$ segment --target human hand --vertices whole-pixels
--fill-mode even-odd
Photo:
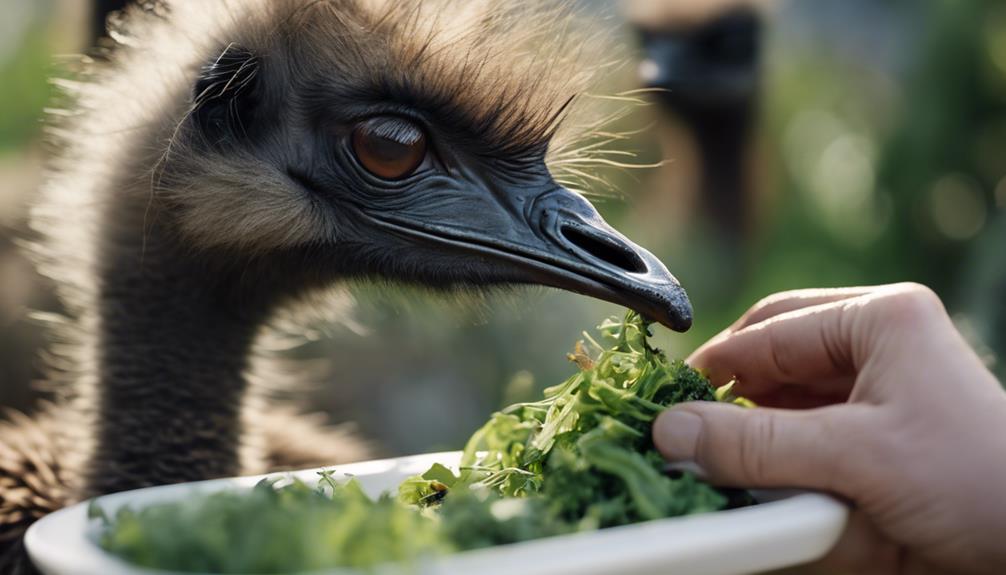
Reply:
[[[827,559],[828,564],[860,573],[1003,573],[1006,565],[1006,441],[1006,393],[954,327],[935,294],[916,283],[874,287],[784,292],[765,299],[693,354],[688,363],[705,370],[716,387],[736,378],[735,392],[764,406],[750,409],[715,403],[680,404],[660,415],[653,428],[654,442],[669,461],[693,461],[717,484],[748,487],[801,487],[829,491],[851,500],[855,508],[843,537]]]

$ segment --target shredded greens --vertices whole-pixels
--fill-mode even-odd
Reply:
[[[100,540],[101,546],[111,553],[140,566],[167,570],[212,573],[287,573],[309,571],[343,566],[365,568],[388,562],[412,561],[423,556],[449,552],[454,549],[429,526],[431,520],[387,496],[372,501],[354,480],[338,484],[327,471],[315,489],[299,481],[276,488],[276,481],[264,480],[249,491],[227,491],[193,497],[180,502],[153,505],[137,511],[124,507],[110,520],[94,505],[91,514],[103,518],[107,526]]]
[[[685,401],[729,401],[748,406],[746,400],[729,397],[729,387],[714,391],[706,378],[679,360],[672,361],[648,343],[648,323],[631,311],[621,320],[611,318],[598,327],[607,348],[586,334],[569,357],[580,370],[564,382],[546,390],[542,401],[514,404],[495,414],[468,441],[457,473],[440,464],[401,483],[396,497],[386,494],[375,501],[366,496],[355,481],[341,484],[325,471],[316,490],[300,482],[278,487],[266,480],[248,492],[223,492],[137,510],[123,509],[106,521],[100,543],[106,550],[136,564],[164,569],[226,573],[287,573],[337,567],[370,568],[382,563],[416,561],[423,557],[674,516],[720,510],[752,503],[745,491],[716,489],[687,474],[669,476],[650,438],[650,423],[666,406]]]

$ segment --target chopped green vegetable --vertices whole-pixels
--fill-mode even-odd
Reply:
[[[107,523],[100,542],[106,550],[142,566],[183,571],[282,573],[337,567],[370,568],[382,563],[410,561],[434,555],[680,515],[713,511],[752,503],[746,492],[718,490],[688,474],[672,477],[664,472],[664,463],[650,439],[650,423],[665,406],[688,400],[728,401],[748,406],[751,402],[731,396],[729,387],[714,391],[706,378],[680,361],[671,361],[647,343],[648,323],[631,311],[622,321],[609,319],[598,328],[611,347],[603,347],[584,333],[594,354],[580,341],[569,358],[581,369],[566,381],[546,390],[542,401],[515,404],[495,414],[467,442],[458,474],[439,464],[400,483],[396,497],[368,498],[355,481],[340,484],[326,471],[315,490],[299,482],[277,488],[274,482],[262,482],[249,492],[223,492],[134,511],[123,508],[110,520],[95,506],[90,515]]]
[[[429,526],[430,520],[387,496],[372,501],[360,488],[355,480],[340,484],[327,477],[315,489],[299,481],[277,488],[274,481],[264,480],[249,491],[224,491],[175,503],[155,505],[136,511],[126,508],[119,511],[99,542],[108,551],[138,565],[168,570],[216,573],[284,573],[314,570],[341,566],[366,568],[381,563],[410,560],[453,550]]]

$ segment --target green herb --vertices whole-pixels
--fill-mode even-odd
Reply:
[[[138,565],[170,570],[215,573],[285,573],[330,568],[334,566],[367,567],[382,563],[408,560],[451,551],[429,526],[429,519],[389,497],[372,500],[364,494],[355,480],[340,484],[327,477],[316,488],[297,482],[277,488],[274,481],[264,480],[249,491],[224,491],[175,503],[154,505],[135,512],[127,508],[120,510],[102,537],[101,544],[108,551]]]
[[[687,474],[670,478],[650,438],[650,424],[667,405],[691,400],[747,402],[730,396],[730,388],[715,391],[700,373],[649,346],[647,322],[631,311],[622,321],[611,319],[599,326],[606,348],[587,335],[570,356],[580,371],[561,384],[546,390],[542,401],[515,404],[497,413],[467,441],[458,474],[439,464],[401,483],[396,497],[368,498],[354,480],[340,485],[329,472],[323,473],[317,490],[297,482],[277,488],[274,482],[263,482],[248,492],[222,492],[135,511],[123,508],[111,521],[96,507],[91,514],[107,523],[100,543],[108,551],[142,566],[182,571],[283,573],[338,567],[370,568],[382,563],[414,561],[422,557],[673,516],[712,511],[752,503],[746,492],[718,490]]]
[[[655,416],[670,404],[693,400],[746,402],[729,396],[729,390],[715,392],[706,378],[679,360],[671,361],[647,343],[648,327],[639,315],[630,312],[622,322],[611,318],[598,327],[608,346],[604,347],[584,333],[585,342],[579,342],[570,358],[581,370],[558,386],[547,389],[541,401],[513,405],[495,414],[466,444],[458,476],[441,466],[407,480],[398,491],[401,502],[420,506],[439,505],[443,515],[460,524],[452,507],[458,492],[473,490],[493,506],[498,498],[523,498],[537,520],[537,527],[546,534],[592,529],[687,514],[713,511],[750,502],[740,494],[720,491],[686,474],[673,479],[663,472],[665,463],[651,442],[650,427]],[[521,539],[507,532],[494,538],[486,535],[454,542],[463,548],[500,544]],[[456,532],[466,535],[477,530],[461,527]],[[486,533],[494,532],[478,522]],[[470,513],[471,503],[466,503],[466,513]]]

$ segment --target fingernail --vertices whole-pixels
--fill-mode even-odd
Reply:
[[[671,463],[667,463],[664,468],[664,472],[686,472],[691,474],[700,479],[708,479],[707,472],[694,461],[676,461]]]
[[[698,439],[701,431],[702,423],[701,417],[689,411],[671,409],[659,415],[654,425],[653,432],[654,442],[659,450],[666,459],[691,461],[695,459]]]

